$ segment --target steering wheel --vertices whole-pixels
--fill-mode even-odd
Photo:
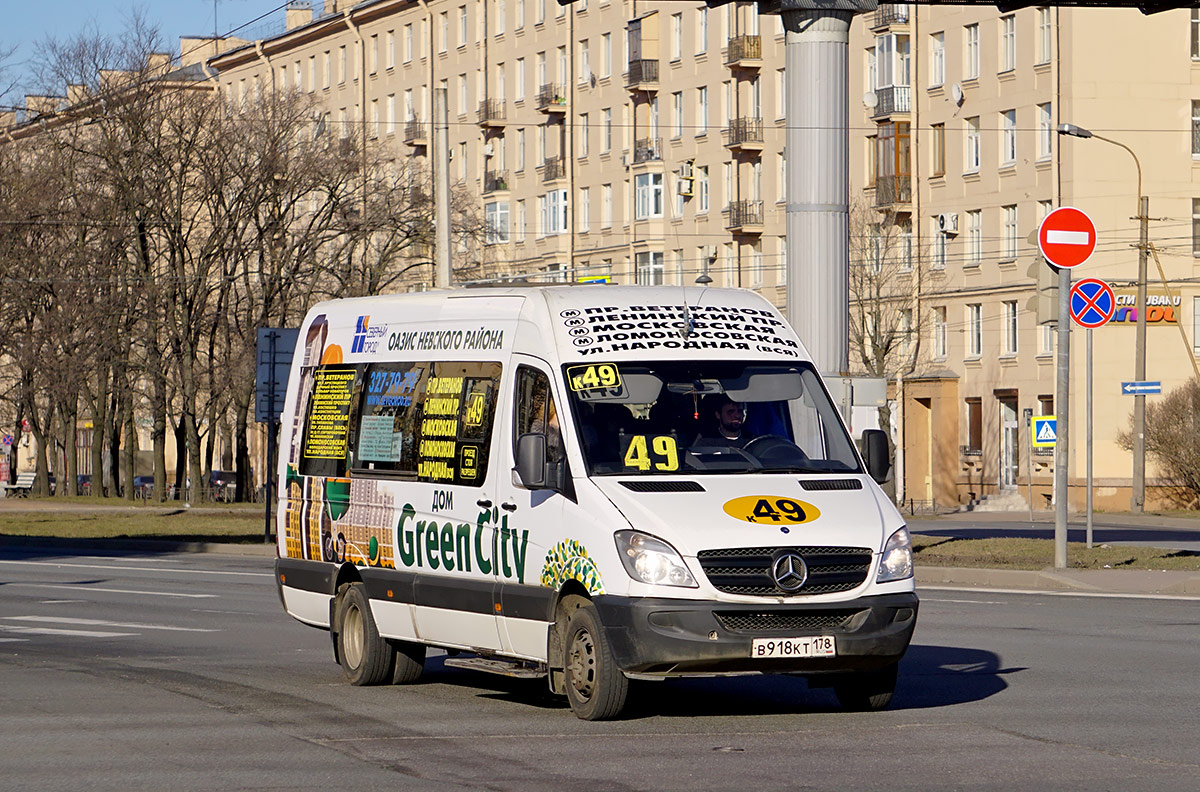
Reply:
[[[756,457],[766,467],[777,467],[791,465],[805,465],[809,460],[805,453],[792,441],[782,436],[770,434],[761,436],[752,440],[743,447],[744,451]]]

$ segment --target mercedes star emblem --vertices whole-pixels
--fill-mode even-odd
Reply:
[[[784,592],[793,593],[799,590],[806,581],[808,572],[806,563],[800,555],[792,551],[779,556],[774,562],[771,569],[772,577],[777,587]]]

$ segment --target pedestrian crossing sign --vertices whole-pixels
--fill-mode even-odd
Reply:
[[[1032,446],[1036,448],[1046,448],[1055,446],[1057,437],[1057,418],[1053,415],[1048,416],[1035,416],[1031,417],[1032,425]]]

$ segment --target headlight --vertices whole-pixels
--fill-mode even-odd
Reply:
[[[690,587],[697,587],[696,581],[676,550],[667,543],[659,539],[636,531],[627,530],[617,532],[614,536],[620,558],[628,574],[634,579],[648,584]]]
[[[877,579],[879,583],[894,581],[911,577],[913,573],[913,555],[909,533],[906,528],[900,528],[887,541],[883,550]]]

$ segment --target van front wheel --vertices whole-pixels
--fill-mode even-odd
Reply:
[[[390,644],[380,636],[371,613],[364,586],[359,582],[346,586],[339,601],[337,623],[339,627],[337,639],[340,661],[348,681],[355,686],[378,685],[391,679],[393,668],[394,650]]]
[[[616,664],[594,607],[590,603],[575,610],[569,619],[565,647],[564,667],[566,692],[571,708],[579,718],[593,721],[615,718],[624,708],[628,695],[629,682]]]
[[[834,683],[834,691],[839,701],[844,708],[851,711],[878,711],[886,708],[891,703],[897,683],[899,665],[894,663],[884,668],[875,671],[850,673]]]

